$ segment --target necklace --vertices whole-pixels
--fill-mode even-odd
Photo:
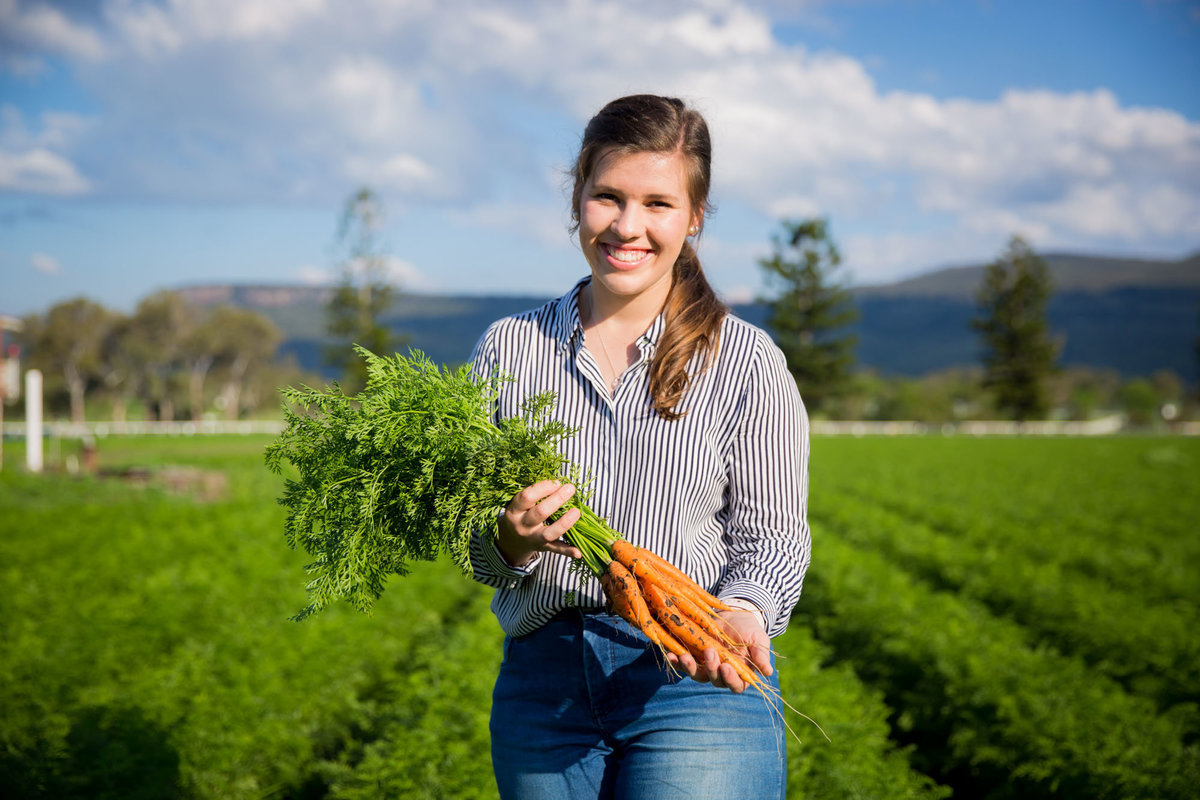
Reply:
[[[611,386],[611,391],[615,392],[620,383],[621,377],[617,371],[605,344],[604,340],[597,326],[594,323],[593,328],[596,335],[614,377]]]
[[[607,361],[613,376],[610,391],[615,392],[620,382],[621,378],[609,353],[594,316],[594,312],[589,302],[588,314],[598,341],[599,341],[603,353]]]

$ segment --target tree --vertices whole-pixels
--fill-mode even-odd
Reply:
[[[127,419],[128,406],[141,392],[142,376],[136,353],[137,349],[130,346],[137,327],[132,317],[119,317],[101,342],[101,367],[102,381],[112,400],[112,421],[123,422]]]
[[[365,187],[360,189],[347,200],[339,226],[337,240],[342,256],[339,264],[341,276],[326,307],[328,335],[334,340],[326,350],[326,362],[342,371],[344,384],[351,390],[361,388],[366,382],[365,362],[353,352],[352,346],[356,343],[377,354],[389,356],[399,342],[390,329],[381,321],[394,302],[394,288],[388,280],[386,256],[377,240],[384,214],[381,202],[371,190]]]
[[[759,264],[767,273],[768,283],[779,287],[777,296],[767,301],[770,307],[767,326],[784,355],[809,410],[815,413],[828,409],[832,402],[850,391],[856,337],[840,332],[858,318],[858,311],[838,273],[840,256],[828,233],[825,219],[808,219],[800,222],[783,221],[784,234],[773,236],[774,254],[768,259],[760,259]]]
[[[220,333],[216,340],[215,361],[222,384],[220,402],[228,419],[237,419],[245,405],[245,386],[249,375],[266,367],[274,356],[283,338],[283,333],[269,317],[255,311],[222,306],[214,312],[210,320]]]
[[[51,307],[43,317],[33,317],[28,322],[24,336],[30,351],[30,365],[39,368],[49,376],[60,376],[69,398],[70,417],[73,422],[83,422],[85,418],[85,397],[87,389],[102,378],[101,344],[116,319],[116,315],[101,305],[84,298],[77,298]]]
[[[971,321],[972,328],[980,333],[983,344],[984,387],[993,392],[998,410],[1019,421],[1043,417],[1048,409],[1045,386],[1046,379],[1054,372],[1058,349],[1050,337],[1046,317],[1046,309],[1052,286],[1047,266],[1021,237],[1013,236],[1005,253],[988,267],[976,296],[979,315]]]
[[[1200,398],[1200,335],[1198,335],[1194,345],[1197,362],[1197,382],[1195,395],[1198,401]],[[1200,304],[1198,304],[1198,312],[1200,312]],[[1200,320],[1200,313],[1198,313],[1198,320]]]
[[[167,421],[175,419],[175,401],[180,392],[179,379],[185,356],[185,343],[195,323],[194,315],[177,292],[161,291],[146,298],[140,302],[124,330],[121,345],[130,363],[136,366],[137,373],[135,383],[143,397],[147,412],[157,419]]]

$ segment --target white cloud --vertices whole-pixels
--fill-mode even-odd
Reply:
[[[467,229],[480,227],[513,233],[546,247],[559,247],[566,243],[573,243],[577,240],[568,232],[571,224],[569,210],[565,204],[493,203],[476,205],[454,215]]]
[[[39,131],[31,131],[19,109],[9,103],[0,107],[0,190],[63,196],[87,193],[92,186],[68,156],[56,151],[69,150],[86,130],[88,122],[78,115],[52,112],[41,114]]]
[[[318,286],[332,283],[335,277],[328,269],[312,265],[303,265],[294,271],[295,279],[306,285],[314,286]]]
[[[61,156],[41,148],[15,153],[0,152],[0,190],[51,195],[75,195],[87,192],[91,186],[71,162]]]
[[[85,60],[94,60],[103,57],[105,49],[100,35],[88,28],[74,23],[60,11],[45,3],[22,4],[16,0],[0,0],[0,44],[7,40],[11,47],[20,50],[43,50]]]
[[[547,212],[545,173],[569,160],[581,123],[606,100],[631,90],[670,93],[692,100],[707,116],[714,132],[716,201],[742,204],[764,219],[826,213],[857,232],[843,249],[870,276],[945,260],[948,246],[993,252],[1006,232],[1023,232],[1039,243],[1154,243],[1195,241],[1200,205],[1200,124],[1170,110],[1126,107],[1110,92],[1009,91],[992,100],[939,99],[926,92],[881,92],[868,64],[843,55],[784,45],[771,34],[780,3],[708,0],[683,6],[626,0],[412,2],[299,0],[112,0],[94,27],[70,19],[46,5],[0,0],[0,21],[17,23],[32,52],[64,53],[88,63],[78,74],[104,111],[94,126],[43,117],[41,130],[18,143],[20,124],[0,127],[0,186],[24,191],[269,202],[285,199],[331,202],[356,183],[376,184],[391,204],[440,204],[485,226],[520,228],[534,243],[563,242],[561,208]],[[938,226],[912,224],[934,216]]]
[[[34,270],[45,275],[58,275],[61,271],[61,264],[53,257],[43,253],[34,253],[30,259],[30,263]]]
[[[392,256],[384,256],[381,274],[376,277],[407,290],[428,291],[436,285],[419,269],[410,261]],[[317,285],[332,284],[342,277],[337,271],[304,264],[295,271],[296,278],[309,285]],[[361,275],[367,270],[364,262],[352,262],[349,265],[352,274]]]

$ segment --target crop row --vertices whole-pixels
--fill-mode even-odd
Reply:
[[[814,499],[819,503],[827,489],[856,495],[866,505],[884,507],[912,521],[1006,557],[1016,556],[1058,565],[1064,570],[1095,579],[1112,590],[1130,593],[1151,602],[1200,604],[1200,541],[1195,523],[1200,517],[1200,494],[1193,489],[1200,476],[1200,441],[1128,438],[1109,440],[930,440],[926,439],[838,441],[837,456],[814,466]]]
[[[1184,744],[1188,723],[1174,715],[1159,715],[1151,700],[1129,694],[1113,680],[1095,674],[1080,660],[1034,644],[1020,625],[992,616],[983,605],[933,589],[872,550],[847,544],[838,529],[815,526],[822,569],[812,571],[799,616],[869,683],[881,687],[894,713],[893,723],[900,738],[915,745],[914,764],[963,796],[989,797],[1191,798],[1200,776],[1196,750]]]
[[[1028,556],[1012,543],[1025,537],[1016,530],[1007,542],[983,542],[936,531],[917,520],[909,519],[854,497],[831,492],[822,502],[823,520],[844,540],[873,551],[940,588],[951,590],[985,604],[993,613],[1013,618],[1036,638],[1044,639],[1062,651],[1080,655],[1091,667],[1120,681],[1128,689],[1154,698],[1163,709],[1178,703],[1200,701],[1200,621],[1197,610],[1179,603],[1152,602],[1135,593],[1114,591],[1101,580],[1064,569],[1062,565]]]

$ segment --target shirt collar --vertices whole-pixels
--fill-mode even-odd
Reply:
[[[554,315],[555,325],[554,333],[560,352],[568,348],[577,337],[582,342],[583,329],[578,310],[578,296],[583,287],[590,281],[590,275],[577,282],[573,288],[559,299],[557,308]]]
[[[568,349],[575,340],[582,342],[584,333],[579,313],[578,297],[583,288],[590,282],[591,276],[586,276],[577,282],[571,290],[559,299],[554,318],[555,322],[554,334],[560,351]],[[652,354],[665,327],[665,313],[660,312],[637,342],[640,350],[647,355]]]

